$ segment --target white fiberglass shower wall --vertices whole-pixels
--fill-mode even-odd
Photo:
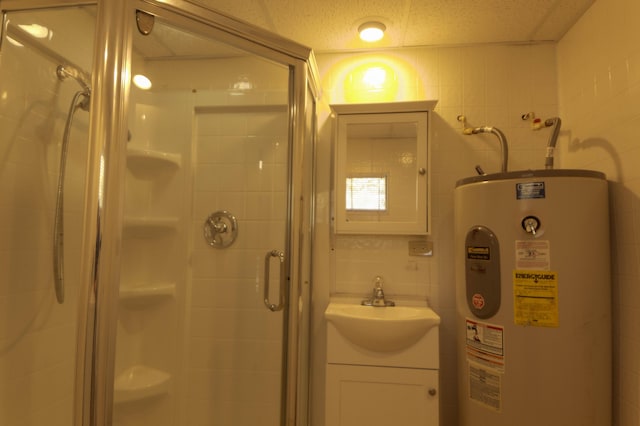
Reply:
[[[88,139],[89,113],[80,109],[76,112],[69,131],[64,200],[65,239],[64,304],[57,303],[54,291],[53,268],[53,232],[63,135],[72,99],[82,87],[71,79],[59,79],[55,71],[62,64],[90,74],[95,22],[95,6],[13,12],[4,15],[0,54],[0,424],[16,426],[38,425],[67,426],[72,423],[73,403],[73,384],[79,280],[82,213]]]
[[[109,55],[96,55],[93,66],[91,121],[77,113],[77,136],[90,141],[70,156],[69,176],[65,237],[69,283],[64,318],[57,317],[50,274],[51,250],[38,247],[21,258],[25,235],[50,247],[49,218],[37,218],[35,229],[31,217],[2,202],[3,236],[16,235],[1,262],[18,262],[26,276],[2,277],[2,302],[9,313],[33,303],[31,310],[10,320],[8,329],[22,321],[40,332],[40,318],[50,319],[51,329],[65,329],[65,335],[41,333],[42,341],[17,336],[0,356],[0,423],[23,426],[58,425],[94,426],[151,424],[176,426],[217,424],[223,426],[302,424],[306,419],[310,257],[315,96],[313,62],[308,49],[250,27],[189,2],[114,0],[83,8],[63,7],[60,15],[73,18],[72,10],[83,12],[83,26],[99,22],[95,46]],[[235,240],[223,248],[213,247],[204,239],[203,228],[211,213],[237,220],[237,237],[231,229],[216,227],[217,238]],[[2,158],[2,195],[27,200],[16,181],[29,171]],[[13,81],[26,64],[10,57],[4,42],[0,58],[1,83]],[[90,63],[93,38],[75,33],[64,38],[70,50]],[[36,289],[49,304],[44,310],[21,281],[29,282],[29,273],[43,275]],[[0,153],[13,160],[13,151],[28,145],[12,144],[3,127]],[[153,85],[146,91],[129,82],[134,74],[145,74]],[[32,196],[50,216],[52,194],[47,200],[43,189]],[[53,192],[56,172],[39,164],[38,177],[45,173]],[[30,100],[39,88],[25,77],[24,99]],[[21,383],[29,383],[29,391],[17,396],[11,393]],[[38,378],[50,363],[64,368]],[[16,8],[16,0],[0,0],[3,10]],[[48,149],[43,137],[34,139],[33,147]],[[27,5],[35,8],[55,2],[34,0]],[[68,100],[56,114],[66,119]],[[16,117],[6,117],[3,103],[0,118],[21,123]],[[29,264],[34,254],[39,266],[35,273]],[[41,70],[36,77],[57,82]],[[33,367],[17,369],[21,362],[26,365],[33,356]],[[62,24],[68,31],[75,25],[73,19]],[[38,160],[27,151],[22,161]],[[73,50],[80,39],[87,50]],[[40,129],[24,125],[23,134]],[[51,413],[60,405],[60,420]],[[75,404],[72,376],[76,369]]]

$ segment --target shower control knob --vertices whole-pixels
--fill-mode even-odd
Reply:
[[[208,216],[204,223],[203,232],[205,240],[211,247],[218,248],[226,248],[233,244],[237,237],[238,233],[238,226],[236,217],[227,211],[221,210],[222,211],[217,211]]]
[[[521,223],[523,228],[526,232],[532,234],[534,237],[540,225],[540,221],[537,217],[533,216],[528,216],[523,219]]]

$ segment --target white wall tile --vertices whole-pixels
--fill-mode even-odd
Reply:
[[[500,169],[500,147],[495,135],[462,136],[462,123],[457,121],[457,116],[464,113],[470,126],[495,126],[504,132],[509,142],[511,170],[543,167],[546,143],[549,135],[548,129],[533,133],[528,122],[523,122],[520,115],[532,111],[544,119],[558,114],[555,48],[553,44],[515,46],[505,45],[441,48],[415,48],[410,51],[416,57],[413,73],[426,86],[437,85],[438,103],[431,121],[431,147],[432,233],[429,238],[434,244],[434,256],[430,258],[409,257],[407,245],[411,237],[371,236],[337,236],[332,248],[330,240],[317,239],[316,254],[317,259],[314,298],[325,302],[328,294],[346,293],[367,296],[373,287],[373,277],[381,274],[385,279],[385,289],[388,294],[422,300],[427,299],[442,319],[441,359],[454,359],[455,295],[453,237],[453,191],[456,181],[475,174],[474,167],[479,164],[488,174]],[[325,91],[338,98],[344,97],[340,83],[341,67],[349,67],[350,56],[345,54],[320,54],[318,60]],[[455,362],[444,362],[441,371],[442,383],[450,384],[442,395],[442,424],[457,424]],[[321,118],[319,152],[318,195],[329,190],[330,148],[332,134],[328,123]],[[314,414],[314,424],[322,425],[321,386],[316,385],[314,399],[318,407]],[[323,364],[314,364],[315,381],[323,381]],[[324,324],[321,314],[325,306],[321,304],[314,306],[317,313],[314,318],[320,324]],[[323,330],[321,326],[314,343],[322,350]],[[316,217],[317,230],[327,231],[317,224],[328,223],[328,218]],[[358,54],[352,60],[361,62],[367,59],[365,54]]]
[[[194,219],[191,225],[194,238],[192,249],[192,279],[187,369],[187,420],[189,425],[207,425],[215,417],[216,424],[234,426],[254,424],[258,421],[249,411],[259,408],[261,417],[270,412],[277,413],[282,323],[282,312],[270,312],[264,305],[264,270],[265,254],[272,249],[285,250],[285,223],[287,208],[287,110],[274,112],[271,106],[260,112],[260,105],[253,105],[230,113],[207,112],[196,115],[197,131],[195,166]],[[209,247],[201,236],[203,219],[216,210],[226,210],[235,215],[238,221],[238,238],[230,248],[220,250]],[[275,258],[271,262],[273,287],[277,290],[278,262]],[[238,105],[256,102],[256,98],[239,97],[233,101]],[[201,93],[198,100],[204,105],[213,98]],[[274,91],[270,96],[275,99],[279,96]],[[270,296],[275,302],[277,294]]]
[[[635,41],[639,33],[636,21],[640,13],[638,2],[625,0],[606,0],[595,3],[566,35],[558,46],[558,68],[561,115],[566,119],[563,127],[570,132],[570,143],[561,147],[561,163],[564,167],[596,169],[605,172],[611,181],[610,187],[612,231],[613,270],[614,372],[614,426],[630,426],[638,424],[640,386],[638,378],[640,351],[637,338],[640,325],[638,318],[637,284],[640,279],[640,238],[636,230],[638,213],[632,206],[638,204],[640,189],[637,184],[637,172],[640,161],[637,139],[637,118],[640,105],[638,98],[638,47]]]

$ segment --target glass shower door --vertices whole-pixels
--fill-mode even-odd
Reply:
[[[290,120],[289,67],[248,52],[235,45],[214,41],[220,36],[209,27],[154,11],[155,19],[139,12],[138,21],[154,21],[152,31],[134,31],[131,73],[133,77],[128,110],[129,141],[126,146],[125,200],[120,279],[120,300],[114,382],[114,424],[123,426],[144,424],[186,426],[280,426],[283,416],[287,323],[286,300],[290,259]]]
[[[95,6],[41,9],[5,13],[0,50],[0,424],[15,426],[70,426],[73,418],[73,392],[76,352],[76,329],[81,261],[82,215],[88,143],[88,99],[95,20]],[[57,214],[61,219],[58,223],[58,244],[54,250],[54,223]],[[54,280],[54,265],[57,261],[58,281]]]

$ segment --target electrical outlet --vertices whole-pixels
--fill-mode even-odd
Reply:
[[[433,242],[424,240],[414,240],[409,242],[409,256],[433,256]]]

